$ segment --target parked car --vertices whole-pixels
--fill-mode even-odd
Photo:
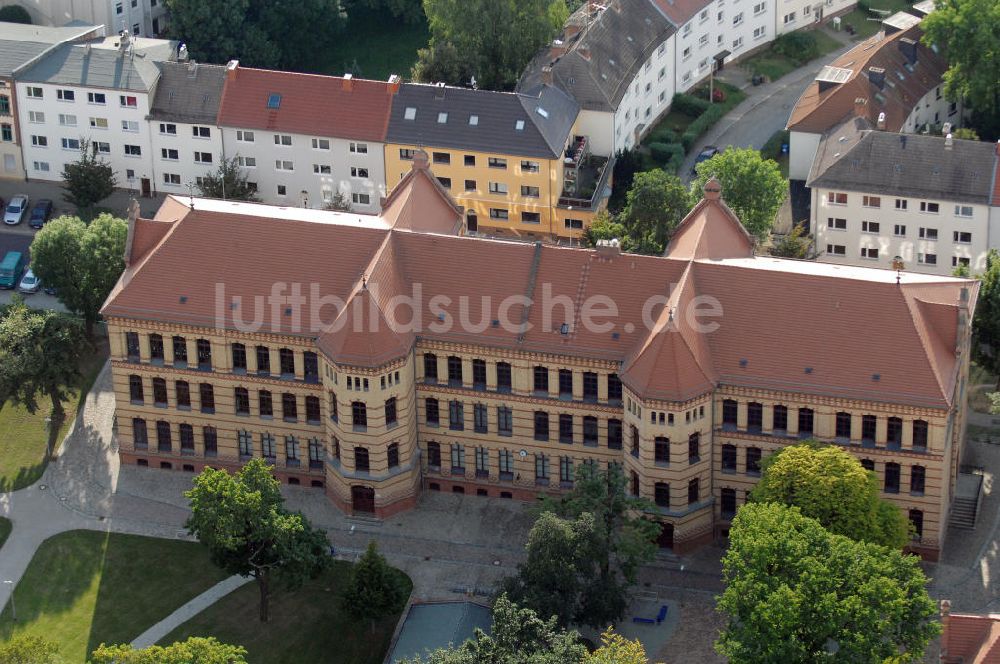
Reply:
[[[30,294],[37,293],[41,286],[41,282],[29,266],[23,276],[18,287],[18,290],[23,293]]]
[[[29,202],[28,197],[24,195],[17,195],[12,197],[5,210],[4,219],[4,223],[10,225],[15,225],[21,222],[27,209]]]
[[[50,219],[53,208],[53,202],[48,199],[38,199],[35,203],[31,210],[29,218],[29,226],[33,228],[41,228]]]
[[[25,262],[25,258],[23,253],[15,251],[8,251],[0,263],[0,288],[11,289],[16,288],[22,275]]]
[[[692,174],[696,174],[697,165],[713,157],[721,152],[717,146],[706,146],[704,150],[698,155],[692,169]]]

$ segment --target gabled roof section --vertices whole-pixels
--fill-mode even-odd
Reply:
[[[463,214],[445,189],[430,171],[426,152],[420,150],[414,156],[410,170],[396,186],[383,203],[381,216],[388,222],[393,229],[433,233],[460,234],[463,228]]]
[[[886,195],[911,196],[960,202],[989,205],[993,195],[997,156],[996,144],[926,135],[900,134],[858,129],[865,121],[853,118],[825,135],[821,141],[807,185],[813,187],[882,193]]]
[[[705,185],[703,198],[688,214],[676,229],[667,247],[665,255],[671,258],[688,260],[736,258],[753,256],[754,240],[746,230],[731,209],[726,206],[721,195],[721,184],[713,177]]]
[[[297,134],[381,142],[385,139],[393,96],[397,84],[349,77],[337,77],[241,67],[234,61],[229,63],[218,119],[220,126],[293,133]]]
[[[161,73],[155,92],[150,114],[151,119],[156,120],[197,124],[216,124],[225,78],[226,70],[224,66],[204,64],[190,62],[166,62],[158,63]]]
[[[952,614],[948,615],[943,613],[942,618],[944,628],[941,638],[942,647],[941,660],[942,664],[1000,664],[1000,614],[979,615],[973,614]]]
[[[676,32],[675,28],[650,0],[611,0],[603,3],[585,3],[568,19],[561,36],[529,63],[518,84],[518,91],[529,91],[549,82],[564,91],[584,109],[613,112],[617,109],[632,79],[657,48]]]
[[[862,42],[833,61],[803,92],[791,113],[787,125],[788,130],[811,133],[824,133],[851,114],[865,117],[873,127],[877,125],[880,114],[884,114],[884,130],[892,132],[899,131],[921,98],[940,84],[948,63],[935,51],[921,43],[922,32],[918,24],[907,29],[887,34],[884,30]],[[837,83],[829,74],[837,70],[850,71],[846,81]]]
[[[544,86],[525,94],[498,92],[449,86],[408,83],[401,86],[393,104],[387,137],[389,143],[445,148],[550,159],[560,157],[578,113],[577,103],[558,90]]]
[[[176,59],[177,42],[150,38],[132,38],[130,43],[123,48],[120,37],[115,36],[83,42],[65,43],[59,45],[17,74],[18,80],[139,92],[150,92],[160,76],[159,62]]]

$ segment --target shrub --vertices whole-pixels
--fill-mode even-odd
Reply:
[[[689,129],[683,133],[681,137],[681,143],[685,152],[690,150],[693,145],[694,141],[698,139],[699,134],[695,132]]]
[[[24,24],[32,24],[31,16],[25,8],[19,5],[8,5],[0,8],[0,21]]]
[[[698,117],[703,113],[711,106],[707,100],[700,99],[691,95],[678,93],[673,96],[672,105],[673,109],[692,117]]]
[[[654,161],[665,170],[677,172],[682,164],[686,152],[683,146],[678,143],[671,143],[656,142],[649,144],[650,154]]]
[[[789,132],[786,130],[779,130],[768,139],[761,149],[761,153],[763,157],[776,160],[780,159],[781,153],[781,145],[789,143]]]
[[[814,35],[808,32],[800,32],[782,34],[773,42],[772,49],[774,53],[788,58],[799,63],[805,63],[819,56],[819,49]]]
[[[667,144],[672,143],[676,143],[680,140],[677,132],[666,128],[660,128],[651,135],[651,138],[655,139],[655,142]]]

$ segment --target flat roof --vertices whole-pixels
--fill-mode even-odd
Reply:
[[[395,664],[436,649],[460,644],[472,637],[477,627],[489,634],[492,623],[491,611],[487,607],[470,602],[461,601],[426,604],[412,604],[388,659],[389,664]]]

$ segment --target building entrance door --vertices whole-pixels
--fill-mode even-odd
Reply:
[[[144,197],[151,197],[151,183],[149,178],[141,178],[141,195]]]
[[[375,493],[373,488],[361,486],[352,486],[352,508],[354,512],[374,513],[375,509]]]
[[[661,549],[673,550],[673,546],[674,528],[673,524],[665,523],[661,523],[662,529],[658,538],[657,543]]]

